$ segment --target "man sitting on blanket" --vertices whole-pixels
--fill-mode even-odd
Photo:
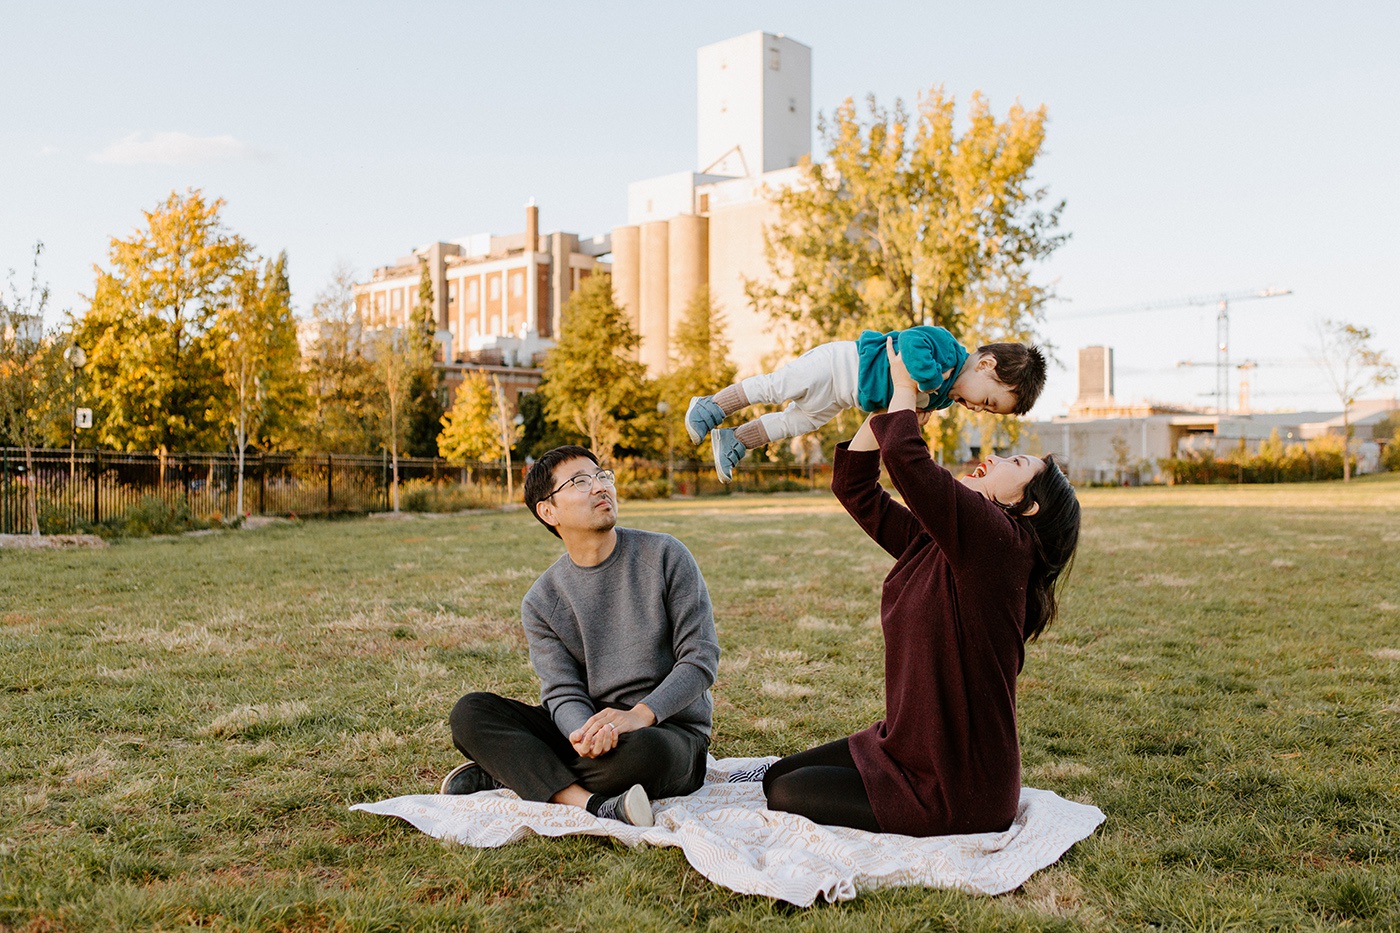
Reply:
[[[540,707],[480,691],[459,699],[449,718],[455,746],[469,759],[444,778],[441,794],[464,794],[507,787],[525,800],[573,805],[600,816],[640,826],[654,825],[649,799],[693,793],[705,778],[713,705],[709,689],[715,678],[720,654],[707,587],[688,548],[669,535],[616,527],[617,503],[613,471],[601,469],[595,456],[582,446],[563,446],[545,453],[531,468],[524,483],[527,509],[565,544],[566,552],[537,579],[522,601],[522,616],[532,665],[542,684]]]

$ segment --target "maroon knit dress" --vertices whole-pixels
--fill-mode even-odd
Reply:
[[[877,416],[871,423],[881,450],[864,452],[837,447],[832,489],[857,523],[897,561],[883,583],[881,617],[885,643],[886,718],[850,737],[849,745],[880,827],[886,832],[923,836],[1002,831],[1014,820],[1020,792],[1020,755],[1017,731],[1015,681],[1023,663],[1028,584],[1034,549],[1028,534],[991,501],[965,486],[932,460],[911,410]],[[879,484],[880,459],[906,505],[898,504]]]

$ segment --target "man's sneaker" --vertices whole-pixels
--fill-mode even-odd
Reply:
[[[747,452],[746,446],[737,440],[734,430],[721,428],[713,431],[711,435],[712,447],[716,472],[719,479],[723,484],[728,484],[732,481],[734,469]]]
[[[647,794],[640,784],[636,784],[624,793],[604,801],[599,805],[596,815],[603,819],[612,819],[640,827],[654,827],[654,817]]]
[[[768,761],[751,768],[730,773],[726,779],[726,783],[741,783],[762,781],[771,765]]]
[[[685,424],[686,430],[693,444],[699,445],[710,431],[723,422],[725,414],[718,404],[714,402],[712,395],[703,397],[692,397],[685,416]]]
[[[463,795],[504,788],[501,784],[484,771],[479,764],[469,759],[449,772],[442,781],[439,794]]]

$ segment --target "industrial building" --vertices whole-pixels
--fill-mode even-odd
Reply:
[[[443,367],[449,392],[460,382],[464,372],[477,369],[492,373],[503,383],[513,409],[516,396],[539,385],[542,354],[553,346],[565,302],[588,276],[610,269],[603,257],[610,249],[607,237],[589,239],[567,232],[539,233],[539,209],[533,202],[525,208],[524,231],[506,236],[480,234],[449,242],[435,242],[372,272],[370,281],[355,286],[356,308],[365,329],[405,326],[417,305],[422,272],[426,264],[433,288],[434,306],[430,311],[437,326],[438,358]]]
[[[725,317],[732,356],[741,376],[760,372],[771,364],[781,345],[768,320],[753,309],[745,292],[745,281],[768,279],[763,230],[778,218],[764,191],[791,185],[801,179],[800,163],[811,155],[811,48],[783,35],[754,32],[702,47],[697,54],[697,169],[635,182],[628,189],[628,223],[611,231],[614,290],[618,303],[628,311],[641,337],[640,357],[654,376],[668,370],[672,331],[701,285],[708,285],[711,300]]]
[[[1023,422],[1021,439],[1011,448],[1011,453],[1054,454],[1074,483],[1161,483],[1168,479],[1160,464],[1164,459],[1208,452],[1222,458],[1242,445],[1253,454],[1276,433],[1285,446],[1303,443],[1317,437],[1343,434],[1343,418],[1338,411],[1212,413],[1150,403],[1122,405],[1114,397],[1113,353],[1110,347],[1085,347],[1078,352],[1078,394],[1067,415],[1048,420]],[[1370,427],[1400,406],[1395,398],[1363,401],[1352,408],[1351,423],[1356,428],[1358,472],[1372,472],[1379,468],[1380,446],[1370,439]]]

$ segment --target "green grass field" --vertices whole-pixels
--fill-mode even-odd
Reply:
[[[430,790],[455,759],[444,720],[456,697],[473,688],[536,696],[516,613],[522,595],[560,546],[521,511],[427,520],[322,522],[200,537],[128,541],[100,551],[0,552],[0,928],[19,930],[675,930],[1059,930],[1396,929],[1400,912],[1400,482],[1390,478],[1318,486],[1084,491],[1087,525],[1060,621],[1029,653],[1019,692],[1026,783],[1101,806],[1108,822],[1018,892],[995,899],[927,889],[889,890],[805,910],[720,889],[694,872],[677,849],[630,850],[596,838],[533,840],[487,852],[442,845],[399,821],[348,811],[349,803]],[[695,553],[711,587],[724,654],[716,690],[715,756],[783,754],[852,732],[878,717],[883,697],[877,591],[890,562],[825,495],[622,504],[623,523],[677,534]]]

